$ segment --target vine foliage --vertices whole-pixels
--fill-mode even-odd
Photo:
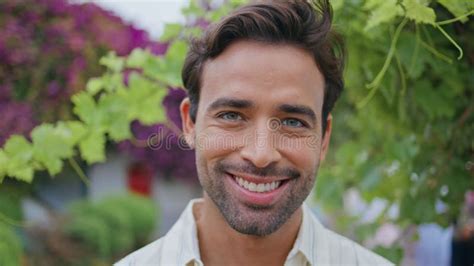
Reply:
[[[111,52],[99,62],[107,68],[106,74],[88,81],[86,89],[72,96],[73,111],[78,120],[60,121],[54,124],[44,123],[34,128],[31,133],[31,140],[19,135],[11,136],[0,151],[0,182],[6,176],[27,182],[33,181],[35,171],[46,170],[52,177],[62,171],[64,161],[68,161],[75,166],[74,158],[77,154],[89,164],[105,161],[105,146],[107,140],[120,141],[132,138],[130,127],[132,121],[139,120],[144,126],[166,121],[166,114],[161,103],[167,92],[167,86],[180,86],[179,72],[187,49],[185,42],[177,41],[172,44],[164,57],[158,57],[145,50],[134,50],[129,57],[119,57]],[[143,71],[132,71],[139,68]],[[125,68],[130,72],[124,72]]]

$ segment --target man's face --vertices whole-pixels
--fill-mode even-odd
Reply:
[[[184,130],[188,143],[195,148],[197,169],[200,182],[206,193],[232,228],[241,233],[262,236],[273,233],[284,224],[301,205],[313,187],[320,160],[325,156],[331,131],[331,121],[329,117],[326,133],[323,140],[321,114],[324,95],[324,80],[310,53],[291,45],[272,45],[248,41],[239,41],[231,45],[215,59],[206,62],[201,79],[200,100],[195,124],[191,120],[189,114],[190,101],[186,98],[181,105]]]

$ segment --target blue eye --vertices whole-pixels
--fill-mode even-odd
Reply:
[[[237,120],[241,119],[241,117],[238,113],[232,112],[225,112],[223,113],[218,115],[218,117],[223,119],[226,120]]]
[[[282,120],[282,125],[283,125],[291,127],[305,127],[306,125],[304,123],[297,119],[291,118],[287,119]]]

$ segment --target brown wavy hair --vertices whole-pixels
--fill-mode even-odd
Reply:
[[[315,61],[325,80],[324,100],[322,114],[322,127],[324,135],[326,127],[326,120],[328,115],[332,110],[344,87],[343,78],[343,71],[345,59],[345,49],[342,37],[332,29],[332,10],[328,0],[315,1],[297,0],[274,0],[272,1],[262,1],[241,7],[208,28],[202,37],[192,40],[182,71],[182,79],[191,103],[190,114],[192,121],[195,122],[198,108],[202,74],[204,66],[207,60],[216,58],[232,43],[239,40],[248,40],[271,44],[288,44],[301,48],[312,54]]]

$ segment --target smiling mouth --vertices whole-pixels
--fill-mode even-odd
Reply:
[[[251,192],[254,192],[263,193],[272,191],[276,189],[280,186],[282,182],[280,181],[275,181],[268,183],[259,183],[259,184],[247,181],[242,178],[233,176],[238,185],[243,188]]]
[[[286,183],[287,180],[280,180],[269,182],[263,182],[255,183],[238,176],[231,175],[231,176],[238,185],[246,190],[250,192],[259,193],[266,193],[271,192],[279,188],[282,184]]]

